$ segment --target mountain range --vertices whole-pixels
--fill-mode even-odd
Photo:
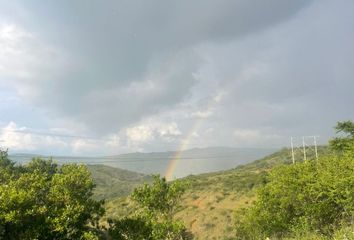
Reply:
[[[40,157],[46,159],[52,157],[54,161],[60,164],[69,163],[80,163],[92,165],[104,165],[144,174],[159,174],[164,176],[167,169],[171,161],[175,159],[177,163],[173,174],[173,178],[180,178],[185,176],[224,170],[233,168],[239,165],[248,163],[265,156],[275,151],[277,149],[257,148],[240,148],[218,147],[212,147],[208,148],[195,148],[183,151],[154,152],[148,153],[144,153],[140,152],[116,155],[112,156],[87,157],[73,156],[45,156],[37,154],[24,154],[18,153],[14,154],[10,154],[10,158],[16,162],[23,163],[30,161],[34,157]]]

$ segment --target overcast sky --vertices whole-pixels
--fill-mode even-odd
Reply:
[[[295,1],[273,0],[175,0],[49,1],[0,1],[0,146],[7,147],[12,151],[50,154],[107,155],[136,151],[161,151],[178,149],[182,143],[184,148],[215,146],[248,147],[279,147],[289,145],[290,136],[318,135],[320,143],[325,143],[334,134],[333,127],[338,120],[354,120],[354,0],[299,0]]]

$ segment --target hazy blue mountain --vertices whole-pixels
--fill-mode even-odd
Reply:
[[[172,160],[178,158],[176,168],[174,172],[174,177],[178,178],[193,174],[197,174],[218,171],[233,168],[241,164],[248,163],[265,156],[275,151],[277,149],[251,148],[239,148],[217,147],[213,147],[209,148],[196,148],[187,150],[179,153],[174,151],[164,152],[140,153],[141,152],[117,155],[113,156],[93,157],[53,156],[53,159],[60,164],[65,163],[101,164],[114,167],[141,173],[148,174],[158,173],[164,175],[168,166]],[[21,163],[27,162],[33,157],[38,156],[34,154],[11,154],[10,158],[15,161]],[[40,156],[44,158],[50,158],[47,156]]]

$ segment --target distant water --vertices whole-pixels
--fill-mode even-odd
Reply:
[[[225,170],[237,167],[239,165],[248,163],[263,157],[276,151],[276,149],[250,148],[205,148],[203,149],[193,149],[182,152],[178,161],[173,177],[176,178],[185,177],[185,176],[218,171]],[[114,156],[102,157],[81,157],[59,156],[53,156],[54,161],[59,164],[68,163],[101,164],[137,172],[147,174],[155,174],[157,173],[163,176],[170,161],[175,157],[175,152],[158,152],[156,153],[133,153]],[[31,160],[36,155],[20,154],[10,155],[10,159],[19,163],[25,163]],[[41,156],[47,159],[47,156]]]

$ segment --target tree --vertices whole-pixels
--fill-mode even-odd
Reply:
[[[13,177],[14,173],[14,163],[10,160],[8,159],[8,155],[7,151],[2,151],[0,148],[0,184],[4,184],[5,183]]]
[[[94,184],[86,167],[82,165],[70,164],[59,167],[51,160],[44,160],[37,158],[33,159],[29,164],[21,166],[14,165],[12,161],[8,159],[7,152],[1,151],[0,158],[1,185],[0,186],[0,239],[7,239],[11,240],[24,239],[92,239],[93,233],[99,218],[103,213],[102,202],[97,202],[91,199]]]
[[[337,134],[340,133],[344,135],[344,136],[334,138],[329,142],[332,149],[333,149],[340,152],[354,152],[354,123],[351,121],[341,121],[343,122],[338,122],[335,128]]]
[[[154,240],[165,239],[188,239],[189,236],[184,225],[180,222],[173,219],[173,215],[178,207],[178,203],[182,195],[186,189],[186,185],[181,182],[181,181],[167,182],[165,178],[161,178],[157,175],[155,175],[152,185],[145,184],[144,186],[135,189],[130,198],[137,204],[137,210],[132,216],[118,220],[110,220],[110,235],[115,239],[150,239]]]
[[[260,239],[270,237],[282,238],[290,234],[300,234],[296,238],[301,239],[304,232],[326,235],[331,236],[337,228],[343,225],[350,224],[354,218],[354,150],[353,146],[354,136],[354,123],[350,121],[338,122],[336,127],[337,133],[343,133],[344,137],[337,137],[330,141],[330,146],[335,150],[344,154],[329,154],[320,157],[318,161],[312,161],[280,166],[272,170],[268,176],[267,184],[259,189],[255,203],[251,208],[239,210],[236,214],[236,231],[238,239]]]
[[[273,236],[281,238],[295,230],[320,232],[326,235],[330,235],[334,229],[340,225],[343,221],[350,221],[354,215],[354,163],[353,158],[346,156],[327,156],[319,159],[318,163],[314,161],[299,163],[292,165],[281,166],[271,171],[266,185],[259,190],[256,202],[250,209],[240,211],[236,215],[236,230],[239,238],[244,239],[263,238]]]

